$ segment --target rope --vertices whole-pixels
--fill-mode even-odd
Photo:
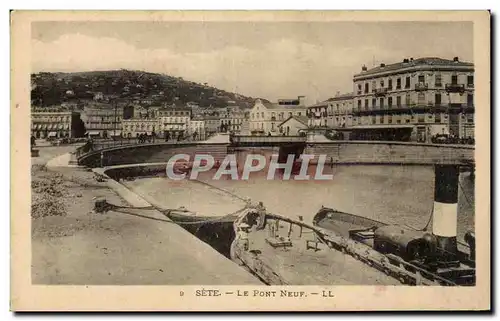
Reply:
[[[197,182],[201,184],[205,185],[209,187],[223,192],[235,198],[236,198],[245,202],[248,202],[248,199],[247,199],[229,191],[225,189],[209,184],[209,183],[198,180],[194,180]]]
[[[237,214],[242,212],[248,208],[246,207],[243,208],[236,211],[214,219],[208,220],[199,221],[185,222],[179,222],[179,224],[184,225],[206,224],[211,224],[219,222],[227,218],[228,217],[233,216]],[[166,212],[173,211],[171,210],[163,210],[159,209],[159,211],[166,215],[168,218],[168,214],[164,213]],[[172,210],[174,211],[178,209]]]
[[[406,224],[404,225],[416,231],[427,231],[433,218],[434,208],[434,203],[433,203],[430,215],[429,214],[429,218],[426,224],[423,228],[419,229],[416,228],[412,226]]]
[[[169,212],[174,211],[179,211],[179,209],[163,209],[153,205],[146,207],[137,207],[121,206],[106,202],[109,206],[108,210],[115,211],[119,209],[123,209],[146,210],[156,210],[168,217]],[[180,222],[179,224],[185,225],[206,224],[210,224],[218,222],[242,212],[247,209],[247,205],[245,207],[233,212],[217,218],[208,220],[193,221],[189,222]],[[124,211],[117,211],[122,213]]]

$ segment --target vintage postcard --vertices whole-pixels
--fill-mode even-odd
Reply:
[[[136,11],[12,11],[11,16],[12,71],[11,130],[12,190],[11,309],[17,311],[296,311],[467,310],[490,310],[490,16],[488,11],[357,11]]]

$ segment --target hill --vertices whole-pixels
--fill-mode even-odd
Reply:
[[[43,72],[30,75],[32,85],[31,96],[32,106],[48,106],[59,105],[66,102],[82,103],[102,94],[102,100],[107,101],[138,102],[143,105],[182,104],[197,104],[201,107],[224,107],[230,105],[238,105],[244,108],[250,108],[256,99],[223,90],[210,86],[167,75],[147,72],[126,70],[120,70],[62,73],[55,73]]]

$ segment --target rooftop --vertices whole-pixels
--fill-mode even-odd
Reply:
[[[289,117],[277,126],[280,126],[288,121],[293,118],[294,119],[299,122],[306,126],[308,126],[308,117],[306,116],[291,116]]]
[[[328,106],[329,102],[341,100],[350,99],[354,98],[354,97],[353,93],[347,93],[343,94],[338,94],[334,97],[330,98],[325,101],[319,102],[313,105],[307,107],[310,108],[320,107],[324,107]]]
[[[410,58],[409,59],[405,58],[401,62],[390,64],[383,64],[383,63],[376,67],[370,69],[366,69],[366,67],[363,67],[364,70],[360,73],[355,74],[354,77],[359,76],[364,76],[379,73],[379,72],[392,71],[405,68],[417,66],[455,66],[470,67],[474,67],[474,63],[460,61],[457,56],[452,60],[436,57],[424,57],[416,59]]]
[[[281,109],[279,108],[286,109],[304,109],[307,107],[303,105],[282,105],[277,103],[265,102],[261,102],[266,108],[271,109]]]

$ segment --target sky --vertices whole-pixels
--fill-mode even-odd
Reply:
[[[456,56],[465,61],[473,62],[473,24],[469,22],[212,22],[32,22],[32,72],[49,71],[60,71],[67,72],[117,69],[121,68],[163,73],[210,85],[245,95],[273,100],[305,95],[310,103],[327,99],[338,93],[352,92],[352,76],[360,72],[363,64],[370,68],[383,62],[387,64],[399,62],[405,58],[438,57],[451,59]]]

